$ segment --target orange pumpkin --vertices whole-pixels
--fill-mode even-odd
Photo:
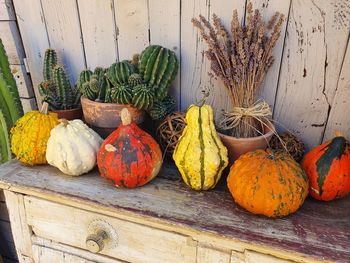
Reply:
[[[245,154],[235,161],[230,170],[227,180],[228,187],[236,203],[252,213],[272,217],[281,217],[293,213],[299,209],[308,195],[308,181],[307,177],[299,164],[292,159],[289,155],[273,153],[273,151],[257,150]]]
[[[310,181],[310,195],[316,199],[325,201],[329,201],[337,198],[341,198],[350,193],[350,153],[349,144],[342,135],[336,132],[336,137],[325,143],[318,146],[305,155],[302,165]]]

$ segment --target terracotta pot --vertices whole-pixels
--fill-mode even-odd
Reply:
[[[58,110],[52,110],[52,112],[54,112],[58,114],[58,118],[61,119],[73,120],[76,119],[82,119],[83,114],[82,109],[83,108],[76,108],[76,109]]]
[[[241,155],[250,151],[258,149],[267,149],[268,144],[272,137],[275,129],[273,124],[270,121],[266,122],[267,126],[268,127],[264,126],[264,135],[248,138],[238,138],[218,133],[224,145],[227,147],[228,151],[229,159],[230,163],[233,163]]]
[[[114,103],[104,103],[92,101],[85,97],[81,97],[81,103],[83,111],[85,122],[90,125],[92,129],[93,129],[103,137],[107,137],[111,133],[120,125],[121,121],[120,116],[120,112],[123,108],[127,108],[131,114],[132,118],[135,123],[140,124],[144,121],[145,117],[145,112],[134,107],[130,105],[126,105]]]

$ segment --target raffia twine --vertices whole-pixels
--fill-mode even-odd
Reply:
[[[223,117],[220,123],[220,129],[225,130],[231,130],[238,126],[241,122],[244,117],[251,117],[257,120],[261,121],[261,119],[267,118],[267,117],[272,115],[272,112],[267,102],[263,101],[257,101],[253,106],[248,108],[240,107],[233,107],[232,111],[223,113]]]

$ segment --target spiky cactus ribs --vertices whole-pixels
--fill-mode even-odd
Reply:
[[[154,88],[146,84],[139,84],[133,88],[133,98],[132,102],[135,107],[139,109],[144,109],[146,110],[152,108],[154,100]]]
[[[175,78],[177,74],[178,70],[178,61],[174,52],[166,48],[162,47],[158,45],[150,45],[141,53],[139,61],[139,71],[143,78],[145,83],[153,87],[154,87],[156,98],[162,101],[168,94],[169,89],[172,82]]]
[[[153,120],[161,120],[165,118],[166,116],[174,111],[176,107],[175,100],[170,97],[171,96],[167,96],[164,100],[160,101],[156,101],[151,109],[148,110],[148,113]]]
[[[113,63],[108,69],[106,73],[106,76],[108,80],[109,80],[113,87],[115,87],[118,85],[127,84],[129,78],[131,74],[135,73],[135,67],[130,62],[126,61],[122,61],[122,62]]]
[[[127,84],[121,84],[123,85],[118,85],[111,91],[111,95],[112,101],[113,102],[120,104],[130,104],[132,101],[133,95],[131,86]]]
[[[75,88],[70,85],[69,79],[63,67],[58,65],[57,54],[55,50],[51,49],[47,49],[45,53],[44,59],[43,74],[44,81],[38,85],[40,94],[44,97],[44,101],[48,103],[51,110],[58,110],[71,109],[75,108],[79,106],[80,92]]]

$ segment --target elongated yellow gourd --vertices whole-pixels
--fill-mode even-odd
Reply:
[[[17,159],[22,162],[30,165],[43,164],[47,163],[45,155],[46,153],[47,142],[49,138],[51,129],[55,127],[58,123],[58,119],[57,114],[52,112],[48,113],[48,105],[45,101],[40,111],[35,110],[27,113],[17,121],[15,125],[11,130],[11,151],[15,154]]]
[[[188,110],[186,116],[187,125],[184,130],[174,151],[173,158],[180,172],[185,183],[191,188],[195,190],[207,190],[215,187],[215,186],[219,180],[224,169],[228,164],[228,156],[226,147],[222,143],[215,129],[213,118],[213,111],[210,105],[203,104],[203,106],[191,105]]]

